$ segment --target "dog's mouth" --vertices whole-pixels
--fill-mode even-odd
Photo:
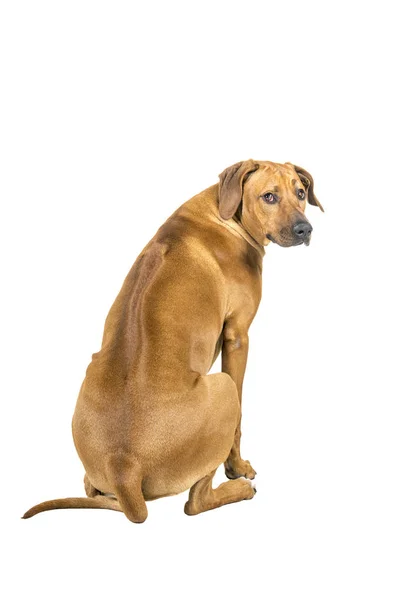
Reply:
[[[306,238],[302,239],[294,238],[291,236],[289,237],[281,235],[279,238],[275,238],[270,234],[266,234],[267,239],[276,244],[282,247],[289,247],[298,246],[303,244],[309,247],[311,236],[307,236]]]

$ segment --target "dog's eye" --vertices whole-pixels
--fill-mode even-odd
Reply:
[[[302,189],[298,189],[297,194],[297,195],[300,200],[304,200],[305,198],[305,191]]]
[[[262,196],[262,197],[265,202],[269,204],[273,204],[277,202],[278,199],[277,198],[274,194],[270,193],[267,193]]]

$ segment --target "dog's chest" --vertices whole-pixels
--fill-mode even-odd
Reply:
[[[226,271],[226,275],[228,302],[228,311],[235,314],[240,315],[243,320],[251,321],[256,313],[261,299],[262,279],[261,270],[262,266],[261,261],[254,260],[250,261],[242,257],[244,256],[239,256],[236,261],[232,261]]]

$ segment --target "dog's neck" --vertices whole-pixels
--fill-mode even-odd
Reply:
[[[262,257],[265,255],[265,249],[250,233],[245,227],[242,221],[242,204],[241,202],[236,212],[230,220],[222,221],[229,226],[234,229],[250,244],[255,248]],[[219,211],[218,211],[218,215],[220,218]]]
[[[265,248],[256,240],[252,236],[245,228],[241,222],[240,215],[235,215],[231,218],[226,220],[221,217],[218,208],[218,184],[215,184],[192,198],[183,205],[184,210],[189,210],[201,215],[206,211],[214,222],[217,222],[235,235],[239,236],[256,249],[262,259],[265,254]]]
[[[244,227],[236,215],[230,219],[226,220],[222,219],[218,213],[218,219],[224,226],[234,230],[251,245],[255,248],[263,258],[265,254],[265,248],[254,239]]]

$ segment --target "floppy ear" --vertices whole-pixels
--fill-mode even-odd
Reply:
[[[235,213],[239,205],[242,198],[243,186],[246,179],[250,173],[256,171],[259,165],[251,159],[246,161],[237,163],[226,169],[220,174],[219,191],[219,211],[222,218],[227,219],[231,218]]]
[[[314,193],[314,188],[313,190],[314,184],[313,179],[310,173],[309,173],[304,169],[293,164],[295,170],[298,174],[302,182],[307,189],[308,202],[311,204],[320,208],[323,213],[324,210]]]

